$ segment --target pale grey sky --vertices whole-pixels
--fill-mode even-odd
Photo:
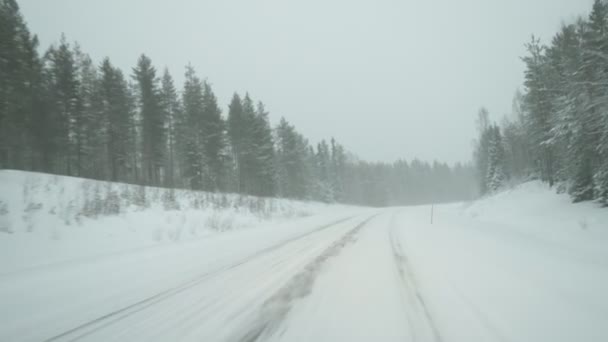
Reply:
[[[185,64],[192,62],[200,76],[210,79],[225,111],[232,93],[249,91],[253,99],[264,101],[274,124],[283,115],[312,141],[334,136],[350,150],[364,159],[390,161],[400,158],[448,161],[452,162],[470,160],[472,140],[475,136],[475,115],[480,105],[485,105],[496,120],[510,111],[513,93],[522,84],[524,44],[533,32],[547,43],[562,23],[589,12],[593,0],[438,0],[434,1],[384,0],[213,0],[19,0],[21,7],[31,30],[39,35],[43,48],[58,40],[63,31],[70,41],[76,40],[98,63],[105,55],[129,74],[140,53],[147,53],[160,71],[166,65],[181,86]]]

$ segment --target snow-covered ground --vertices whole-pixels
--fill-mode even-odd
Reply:
[[[0,170],[0,252],[0,273],[52,263],[130,251],[136,249],[191,241],[230,231],[246,230],[280,224],[298,218],[335,211],[336,206],[318,203],[222,194],[144,187],[22,171]]]
[[[47,176],[4,171],[0,173],[0,199],[8,209],[0,217],[0,259],[0,341],[436,341],[608,341],[608,211],[590,203],[575,204],[535,181],[476,202],[434,206],[434,223],[430,223],[431,206],[370,209],[276,200],[274,211],[261,217],[249,204],[246,210],[228,195],[230,206],[187,206],[193,194],[183,193],[179,196],[180,210],[165,210],[160,203],[122,209],[118,215],[84,216],[66,223],[65,199],[83,187],[65,185],[82,180],[55,179],[56,188],[41,179],[31,192],[22,185]],[[234,217],[224,231],[209,223],[208,217],[215,214]],[[32,191],[38,193],[36,203],[42,202],[42,208],[28,211]],[[186,227],[178,239],[173,232],[179,225],[199,227],[192,232]]]

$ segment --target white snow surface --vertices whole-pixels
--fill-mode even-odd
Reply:
[[[291,221],[295,218],[327,213],[344,207],[319,203],[267,198],[177,190],[173,193],[178,207],[162,198],[170,193],[165,189],[106,182],[22,171],[0,170],[0,249],[2,253],[0,260],[0,273],[30,267],[82,258],[129,251],[141,248],[192,241],[221,233],[265,227]]]
[[[202,195],[184,191],[175,193],[181,209],[167,209],[152,194],[147,206],[121,205],[119,214],[79,215],[94,185],[107,183],[13,171],[0,172],[0,341],[433,341],[608,341],[608,210],[591,203],[573,204],[541,183],[531,182],[475,202],[432,206],[374,209],[281,200],[264,200],[227,195],[223,205],[210,205],[223,195],[205,194],[195,206],[191,202]]]

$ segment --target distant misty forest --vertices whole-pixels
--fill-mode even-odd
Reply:
[[[185,66],[185,83],[178,87],[167,69],[159,72],[149,57],[142,54],[126,73],[114,66],[108,57],[96,62],[75,43],[70,43],[65,36],[41,53],[36,36],[30,32],[15,0],[0,0],[0,167],[163,187],[225,192],[378,206],[453,201],[473,198],[476,194],[473,166],[457,164],[451,167],[444,163],[401,160],[391,163],[361,161],[333,138],[312,144],[283,117],[277,127],[271,127],[265,105],[248,94],[234,94],[226,111],[222,110],[210,83],[199,76],[192,65]]]

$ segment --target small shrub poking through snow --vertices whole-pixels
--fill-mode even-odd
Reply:
[[[579,225],[579,227],[583,230],[587,230],[588,226],[589,226],[588,222],[586,218],[583,218],[578,221]]]
[[[10,226],[9,218],[8,216],[9,212],[8,208],[8,204],[1,200],[0,201],[0,232],[5,233],[12,233]]]
[[[176,199],[175,194],[175,190],[173,189],[165,189],[162,195],[162,200],[163,206],[165,210],[179,210],[180,208],[179,204]]]

